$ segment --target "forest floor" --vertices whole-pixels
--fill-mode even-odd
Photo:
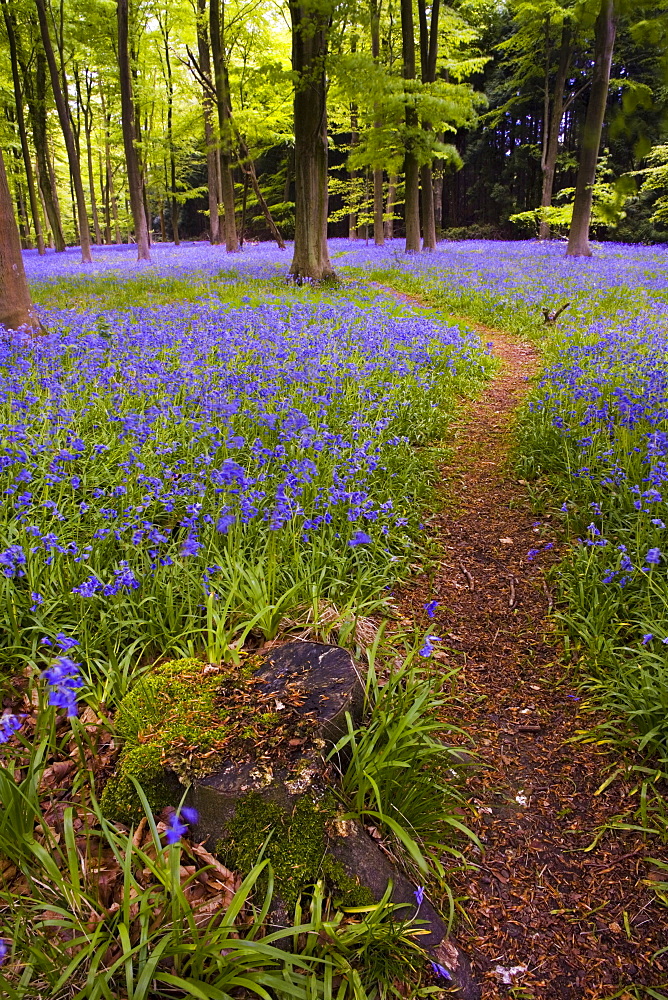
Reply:
[[[455,876],[452,889],[466,901],[457,939],[470,956],[485,1000],[507,997],[547,1000],[601,1000],[614,997],[663,996],[643,990],[668,984],[668,957],[651,959],[668,941],[668,909],[656,903],[653,891],[645,882],[653,873],[646,856],[657,849],[638,832],[604,828],[621,820],[627,822],[638,803],[624,774],[599,791],[618,763],[602,744],[578,740],[597,720],[583,711],[550,614],[554,603],[543,572],[560,554],[548,517],[538,523],[525,484],[513,476],[510,458],[515,415],[539,369],[539,354],[530,344],[465,320],[488,340],[502,367],[481,398],[468,405],[451,432],[452,457],[444,470],[443,509],[431,524],[443,552],[435,574],[426,575],[401,593],[404,614],[424,620],[424,603],[438,600],[432,631],[442,637],[437,660],[461,663],[453,721],[472,739],[482,764],[471,771],[467,789],[473,812],[466,820],[486,847],[482,858],[472,847],[468,854],[474,867]],[[403,300],[423,305],[417,298],[401,294]],[[531,550],[541,547],[541,554],[531,559]]]

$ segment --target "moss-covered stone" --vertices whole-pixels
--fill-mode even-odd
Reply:
[[[222,705],[226,686],[244,684],[248,673],[233,670],[208,674],[204,672],[205,664],[195,659],[181,659],[162,664],[143,675],[121,702],[116,717],[116,729],[123,746],[116,773],[107,783],[102,796],[101,805],[106,815],[126,823],[136,822],[144,813],[131,777],[139,780],[154,813],[173,803],[165,777],[166,768],[185,780],[209,774],[220,763],[231,732],[231,726]]]
[[[234,816],[229,825],[227,841],[218,843],[215,848],[227,865],[245,876],[257,862],[261,854],[271,862],[278,895],[289,908],[293,908],[300,894],[322,879],[337,904],[353,906],[373,903],[373,894],[327,852],[327,826],[336,816],[336,800],[330,793],[317,800],[309,794],[300,797],[292,812],[254,792],[240,799]]]

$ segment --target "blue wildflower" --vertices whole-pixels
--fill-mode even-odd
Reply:
[[[433,644],[435,642],[441,641],[440,637],[433,635],[429,635],[425,637],[423,646],[419,649],[419,655],[426,658],[430,657],[434,649]]]
[[[440,604],[435,600],[433,600],[424,605],[428,618],[433,618],[435,614],[436,609]]]
[[[656,548],[652,548],[648,550],[645,558],[647,562],[652,565],[657,565],[660,563],[662,556],[660,549]]]
[[[372,543],[372,538],[366,533],[358,529],[354,534],[352,538],[348,541],[348,545],[352,547],[360,545],[368,544]]]
[[[450,972],[441,964],[432,961],[430,964],[433,972],[436,976],[448,980],[452,979]]]
[[[75,716],[77,712],[77,698],[76,691],[83,686],[83,681],[80,676],[79,665],[66,656],[61,656],[54,661],[51,667],[43,671],[41,675],[51,687],[49,694],[48,705],[65,708],[68,716]]]
[[[10,714],[5,714],[0,719],[0,743],[6,743],[14,733],[19,731],[22,725],[21,721],[16,715]]]
[[[171,845],[178,843],[182,837],[188,832],[188,824],[196,823],[198,819],[198,814],[196,810],[190,807],[182,807],[180,811],[172,813],[168,821],[165,836],[166,842]]]

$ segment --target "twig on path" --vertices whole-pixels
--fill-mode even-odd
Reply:
[[[459,566],[467,581],[470,591],[474,591],[474,581],[472,575],[461,561],[459,561]]]
[[[509,608],[514,608],[517,602],[516,599],[516,593],[515,586],[516,578],[511,574],[509,577],[510,589]]]
[[[543,590],[547,599],[548,605],[548,610],[551,611],[553,610],[554,604],[553,600],[546,583],[543,578],[542,583]]]

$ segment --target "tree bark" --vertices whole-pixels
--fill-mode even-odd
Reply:
[[[208,88],[203,82],[203,112],[207,158],[208,198],[210,223],[210,242],[217,245],[220,241],[219,197],[220,179],[220,160],[214,124],[212,96]],[[206,0],[197,0],[197,8],[196,27],[200,70],[207,80],[211,80],[211,68],[209,42],[206,26]]]
[[[405,233],[406,239],[405,248],[406,254],[420,251],[419,175],[418,161],[413,148],[415,133],[418,127],[418,114],[411,101],[411,96],[407,94],[406,101],[405,120],[407,132],[404,166],[405,182]],[[414,80],[416,73],[413,10],[412,0],[401,0],[401,15],[403,70],[404,81]]]
[[[0,149],[0,324],[10,331],[26,328],[35,333],[41,332],[41,325],[32,305],[22,257],[20,238],[13,209],[12,200],[3,158]]]
[[[551,206],[552,200],[560,131],[565,106],[564,91],[571,54],[571,32],[569,23],[564,21],[562,28],[558,67],[554,85],[551,112],[545,119],[544,127],[546,135],[546,141],[543,146],[544,153],[541,164],[543,176],[541,203],[543,209]],[[550,239],[550,225],[546,218],[540,220],[539,239]]]
[[[131,209],[134,224],[138,253],[138,260],[150,260],[148,228],[143,198],[142,183],[135,142],[134,112],[128,44],[128,23],[129,19],[128,0],[117,0],[118,46],[119,75],[120,81],[122,127]]]
[[[290,7],[292,26],[292,65],[296,78],[294,97],[295,165],[295,242],[290,274],[295,282],[300,283],[303,279],[319,281],[335,279],[335,274],[329,258],[327,239],[328,187],[327,117],[326,100],[326,61],[331,13],[327,4],[313,0],[291,0]]]
[[[63,232],[56,190],[53,183],[48,142],[46,100],[46,61],[42,46],[36,45],[34,75],[25,63],[21,64],[24,83],[24,92],[27,98],[31,121],[36,158],[39,190],[43,201],[45,217],[51,230],[55,252],[64,252],[66,248]]]
[[[45,251],[37,193],[26,129],[23,102],[23,96],[20,76],[13,14],[8,7],[8,0],[1,0],[3,7],[3,14],[8,37],[12,75],[16,104],[17,123],[20,137],[21,148],[26,175],[31,212],[36,236],[36,241],[39,255],[43,255]]]
[[[375,168],[373,172],[374,212],[374,241],[376,245],[384,245],[383,207],[383,169]],[[380,57],[380,0],[371,0],[370,7],[371,49],[373,59],[377,61]],[[380,128],[380,122],[378,117],[374,123],[374,128]],[[376,111],[380,110],[376,107]]]
[[[74,187],[79,225],[80,241],[83,262],[91,262],[90,237],[86,204],[81,175],[80,164],[74,134],[71,126],[69,112],[63,92],[49,31],[46,11],[45,0],[35,0],[37,9],[41,37],[49,70],[54,98],[66,148],[72,182]]]
[[[167,140],[169,152],[170,172],[170,210],[174,245],[180,245],[178,218],[178,203],[176,195],[176,161],[173,134],[173,107],[174,93],[173,78],[169,48],[169,29],[166,20],[164,27],[158,16],[163,37],[167,91]]]
[[[210,0],[209,8],[210,40],[218,117],[220,148],[220,176],[224,214],[223,226],[227,253],[239,250],[235,214],[235,192],[231,164],[229,112],[230,108],[227,81],[223,57],[220,8],[220,0]]]
[[[595,58],[590,95],[584,122],[574,204],[567,251],[568,256],[590,256],[589,233],[596,170],[607,101],[616,30],[616,17],[615,0],[602,0],[595,28]]]
[[[438,22],[440,10],[440,0],[432,0],[430,31],[427,26],[426,7],[425,0],[418,0],[420,36],[421,72],[423,84],[435,82],[438,44]],[[423,239],[423,250],[433,251],[436,247],[436,233],[432,163],[423,164],[420,171],[421,183],[421,215]],[[422,129],[431,133],[431,127],[422,121]]]
[[[84,83],[86,98],[84,103],[79,74],[75,68],[74,78],[79,102],[83,110],[84,126],[84,132],[86,145],[87,165],[93,224],[96,244],[101,245],[103,241],[99,220],[95,190],[95,182],[93,165],[92,142],[92,125],[93,125],[91,104],[92,88],[92,76],[86,66],[84,70]]]
[[[391,175],[389,179],[386,212],[386,218],[384,222],[384,234],[386,239],[393,239],[394,235],[394,209],[396,202],[396,191],[398,179],[395,175]]]

